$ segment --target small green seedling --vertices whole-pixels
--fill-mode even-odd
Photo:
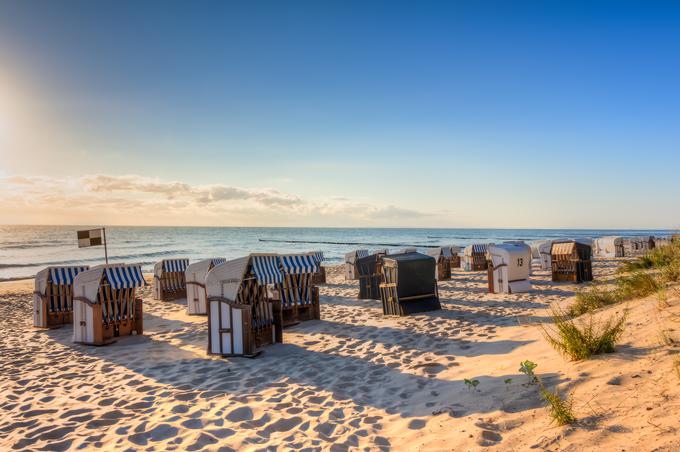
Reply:
[[[464,382],[470,391],[471,390],[475,389],[479,384],[480,383],[479,380],[473,379],[472,380],[468,379],[464,379]]]
[[[512,378],[508,378],[504,380],[504,382],[506,386],[506,390],[509,390],[509,386],[510,386],[512,382]]]
[[[526,360],[522,362],[521,361],[519,371],[525,374],[529,377],[531,385],[538,382],[538,377],[534,374],[534,370],[537,366],[537,364],[529,360]]]

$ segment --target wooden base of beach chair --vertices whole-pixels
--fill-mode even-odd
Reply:
[[[134,317],[120,320],[110,321],[106,323],[102,321],[102,305],[96,304],[91,306],[92,312],[92,325],[87,325],[87,321],[81,320],[78,325],[74,325],[74,328],[92,328],[91,332],[92,342],[78,341],[82,344],[98,346],[111,344],[115,342],[117,338],[132,335],[143,335],[143,302],[141,298],[136,298],[133,303]],[[80,316],[83,318],[89,318],[89,316]]]
[[[452,269],[455,268],[459,268],[461,267],[461,263],[460,256],[456,255],[450,258],[450,266]]]
[[[583,268],[577,270],[571,271],[566,271],[560,270],[552,272],[552,282],[569,282],[576,283],[589,282],[593,280],[592,269],[588,266],[584,264]]]
[[[551,263],[552,271],[552,282],[569,282],[576,283],[589,282],[593,280],[592,267],[592,261],[566,261],[557,259],[553,259]]]
[[[287,328],[298,324],[301,322],[311,320],[320,320],[319,288],[315,286],[312,289],[312,303],[301,305],[296,305],[284,307],[279,300],[273,300],[274,308],[275,322],[283,328]]]
[[[437,280],[442,281],[451,279],[451,263],[450,259],[446,258],[440,258],[437,263],[436,270],[437,268]]]
[[[213,297],[209,301],[208,331],[208,353],[228,357],[255,357],[259,355],[265,346],[278,342],[277,337],[281,328],[276,326],[276,320],[260,325],[254,325],[252,305],[236,304],[226,299]],[[270,302],[261,302],[268,306],[261,306],[266,312],[271,315]]]
[[[436,310],[442,309],[438,295],[438,290],[435,288],[435,293],[406,297],[399,297],[397,293],[397,288],[395,283],[384,283],[380,285],[382,297],[383,315],[390,315],[405,316],[411,314]]]
[[[326,284],[327,281],[325,268],[319,264],[319,268],[317,272],[313,274],[312,280],[312,284],[316,285],[325,284]]]
[[[35,320],[34,325],[36,328],[47,329],[54,329],[59,328],[65,325],[71,325],[73,322],[73,315],[72,311],[58,312],[50,312],[47,300],[42,300],[37,303],[39,303],[35,313]]]
[[[36,290],[33,295],[34,319],[34,326],[41,328],[45,328],[50,329],[72,324],[73,320],[73,312],[72,308],[73,298],[73,290],[71,285],[64,285],[54,284],[48,279],[44,295]]]
[[[381,297],[380,292],[381,274],[375,274],[377,275],[361,276],[359,278],[359,292],[358,299],[362,300],[367,299],[379,300]]]

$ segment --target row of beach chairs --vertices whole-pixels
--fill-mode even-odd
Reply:
[[[273,254],[254,254],[231,261],[221,258],[213,258],[190,264],[188,259],[166,259],[154,265],[153,292],[155,299],[168,300],[186,297],[188,314],[208,314],[209,339],[208,350],[212,354],[247,356],[256,355],[263,345],[282,341],[282,329],[302,321],[320,318],[319,293],[314,281],[318,280],[323,254],[319,252],[283,255]],[[143,333],[142,299],[137,296],[137,289],[145,284],[140,265],[113,264],[94,267],[50,267],[37,274],[35,281],[34,306],[34,323],[36,327],[49,328],[73,323],[73,342],[100,346],[111,342],[117,337]]]
[[[226,356],[255,356],[267,345],[283,341],[282,329],[302,321],[320,318],[318,283],[325,282],[321,252],[298,254],[253,254],[229,261],[223,258],[212,258],[190,264],[188,259],[166,259],[154,265],[153,294],[159,300],[186,298],[188,314],[208,315],[208,353]],[[426,256],[410,248],[398,252],[357,250],[346,255],[345,278],[359,280],[359,299],[381,299],[384,315],[405,315],[441,308],[436,281],[451,278],[451,269],[459,266],[468,271],[486,271],[490,293],[517,293],[531,290],[530,281],[532,258],[537,256],[542,269],[551,269],[553,281],[583,282],[592,280],[593,244],[583,240],[561,240],[540,243],[533,248],[522,242],[507,242],[499,244],[476,244],[461,250],[455,246],[432,248]],[[90,268],[86,266],[48,267],[36,275],[34,298],[34,325],[47,328],[72,323],[74,342],[103,346],[121,336],[143,333],[143,306],[137,290],[145,284],[140,265],[112,264]],[[658,240],[645,246],[649,249],[664,244]]]
[[[129,335],[133,333],[142,334],[143,330],[142,299],[137,296],[137,289],[145,284],[140,265],[115,264],[98,266],[91,268],[86,266],[58,267],[48,267],[37,274],[35,280],[34,303],[34,326],[48,328],[73,323],[73,342],[102,345],[112,341],[115,337]]]

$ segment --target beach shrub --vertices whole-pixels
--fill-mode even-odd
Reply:
[[[572,412],[573,400],[572,398],[562,399],[557,388],[554,393],[543,387],[541,387],[541,394],[545,401],[547,402],[550,409],[550,414],[552,418],[557,424],[561,426],[573,423],[577,420],[576,419]]]
[[[594,355],[604,353],[610,353],[615,351],[615,346],[623,331],[627,314],[627,310],[620,316],[614,315],[602,323],[595,322],[592,314],[586,319],[573,319],[566,313],[553,305],[552,310],[553,327],[551,328],[541,325],[540,328],[545,338],[558,352],[574,361],[587,359]]]

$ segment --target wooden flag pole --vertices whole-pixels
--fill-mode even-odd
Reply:
[[[108,257],[107,246],[106,237],[105,228],[102,228],[103,239],[105,252],[105,262],[108,267]]]

